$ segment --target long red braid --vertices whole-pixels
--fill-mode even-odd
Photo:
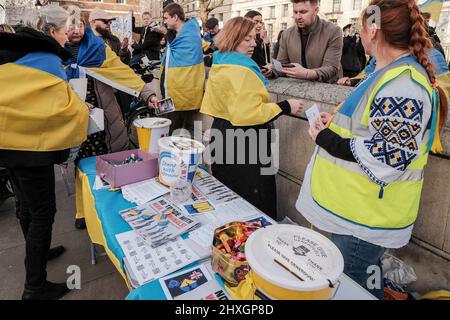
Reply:
[[[426,25],[415,0],[371,0],[369,5],[380,8],[381,15],[380,19],[381,23],[379,27],[383,33],[384,38],[387,43],[396,48],[405,49],[409,48],[416,59],[425,69],[432,84],[439,92],[440,107],[439,126],[441,128],[445,125],[448,114],[448,100],[444,91],[437,84],[433,65],[428,58],[429,51],[433,46],[426,30]],[[364,10],[363,17],[363,23],[365,23],[369,17],[368,12]]]

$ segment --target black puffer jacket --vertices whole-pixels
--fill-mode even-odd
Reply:
[[[0,66],[7,63],[11,63],[23,57],[29,53],[40,51],[56,54],[64,60],[70,59],[70,53],[66,51],[59,45],[57,41],[52,38],[33,29],[24,27],[26,28],[19,28],[15,34],[9,33],[0,33]],[[0,149],[0,166],[12,168],[17,167],[33,167],[61,163],[65,161],[69,154],[69,150],[54,151],[48,152],[5,150]],[[20,79],[14,79],[14,75],[11,75],[11,81],[15,81],[20,82]],[[0,94],[8,94],[5,92],[1,92]]]

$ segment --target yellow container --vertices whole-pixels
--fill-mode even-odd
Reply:
[[[247,262],[243,261],[235,261],[230,259],[216,248],[212,245],[212,269],[216,272],[231,286],[238,286],[239,282],[245,279],[245,275],[249,272],[249,266]]]
[[[231,286],[238,286],[240,282],[244,280],[250,269],[247,261],[240,261],[232,259],[230,254],[226,254],[222,252],[214,246],[214,241],[213,239],[212,252],[212,269],[217,273]],[[260,225],[236,221],[234,221],[216,229],[214,233],[214,239],[220,238],[219,234],[226,232],[230,229],[235,233],[238,228],[243,232],[247,232],[242,229],[249,230],[259,229]],[[239,245],[242,246],[246,243],[244,242]],[[230,239],[234,241],[232,236]]]
[[[158,143],[159,139],[163,138],[168,136],[171,123],[171,120],[163,118],[142,118],[134,121],[133,124],[136,128],[137,137],[138,137],[139,148],[144,151],[151,153],[159,153],[159,145]]]
[[[251,269],[250,276],[256,288],[270,298],[284,300],[322,300],[331,299],[338,287],[338,279],[343,272],[344,264],[342,255],[337,247],[328,239],[315,231],[295,225],[272,225],[254,232],[247,241],[245,248],[247,261]]]

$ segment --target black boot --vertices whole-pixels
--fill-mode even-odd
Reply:
[[[25,289],[22,296],[22,300],[57,300],[61,298],[70,291],[67,287],[67,283],[54,283],[46,281],[43,287],[37,290],[33,290]]]
[[[79,218],[81,219],[76,219],[75,222],[75,228],[81,230],[86,229],[85,219],[83,218]]]
[[[49,261],[54,259],[60,256],[66,251],[65,247],[61,246],[56,246],[58,247],[50,248],[49,250],[48,259]]]

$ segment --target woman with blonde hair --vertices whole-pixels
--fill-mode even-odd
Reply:
[[[383,276],[380,259],[386,248],[400,248],[408,243],[418,214],[425,168],[430,150],[437,152],[442,151],[439,136],[440,129],[446,122],[448,107],[447,97],[437,84],[432,65],[427,54],[432,47],[425,28],[425,24],[415,0],[371,0],[367,9],[363,11],[362,20],[361,40],[367,53],[376,59],[376,68],[358,86],[343,103],[333,117],[325,113],[309,131],[317,146],[307,169],[296,207],[307,220],[318,228],[332,234],[332,240],[342,252],[345,264],[344,272],[378,298],[383,300]],[[379,16],[373,16],[374,5],[379,8]]]
[[[272,137],[272,122],[282,114],[297,114],[302,108],[302,103],[297,100],[283,101],[279,103],[273,103],[269,101],[269,94],[266,87],[268,83],[258,66],[251,58],[256,44],[255,39],[256,35],[255,24],[247,18],[237,17],[228,21],[215,39],[215,43],[218,49],[213,55],[213,64],[210,71],[202,106],[200,112],[215,117],[212,126],[212,145],[216,146],[212,167],[213,175],[231,189],[271,217],[276,219],[276,194],[275,175],[271,151]]]
[[[88,107],[80,99],[68,84],[62,61],[70,58],[70,54],[63,49],[64,45],[67,41],[67,27],[68,13],[58,6],[50,5],[41,9],[39,13],[31,14],[27,22],[27,27],[20,27],[15,34],[7,33],[0,33],[0,49],[5,53],[5,59],[0,62],[0,86],[2,90],[0,96],[0,166],[5,167],[10,175],[19,205],[17,211],[20,224],[25,238],[26,256],[25,262],[26,278],[22,299],[27,300],[58,299],[67,293],[68,289],[65,283],[58,284],[47,281],[46,265],[48,259],[63,252],[64,248],[50,251],[53,224],[56,212],[54,164],[62,163],[68,158],[70,148],[81,144],[86,138],[88,122]]]

